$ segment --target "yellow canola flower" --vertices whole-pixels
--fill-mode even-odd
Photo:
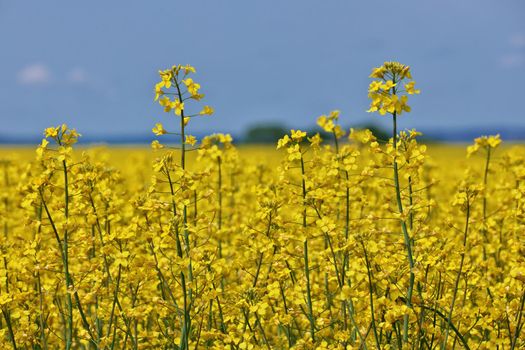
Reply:
[[[156,135],[158,136],[166,134],[168,132],[162,127],[164,126],[160,123],[156,123],[154,128],[152,128],[152,132]]]
[[[330,133],[337,129],[338,129],[338,127],[335,122],[339,119],[340,111],[338,110],[332,110],[328,116],[324,115],[321,115],[317,120],[317,124],[325,131]],[[340,135],[341,128],[340,130],[340,126],[338,132]]]
[[[391,80],[389,80],[385,82],[387,83],[381,84],[380,85],[380,89],[385,90],[383,91],[387,91],[389,90],[393,87],[397,85]]]
[[[82,136],[74,129],[68,129],[68,131],[63,133],[62,138],[62,144],[67,145],[72,145],[78,141],[78,137]]]
[[[349,138],[350,139],[357,141],[364,144],[371,142],[376,140],[376,138],[373,134],[369,129],[359,130],[357,130],[353,128],[351,128]]]
[[[130,255],[130,252],[128,251],[124,251],[122,252],[118,252],[115,256],[114,262],[117,266],[120,265],[124,267],[127,267],[128,265],[128,259]]]
[[[287,134],[282,137],[282,138],[278,140],[277,147],[277,149],[279,149],[287,146],[291,141],[290,137]]]
[[[406,84],[405,85],[405,89],[408,94],[420,94],[420,90],[416,89],[415,88],[415,83],[416,82],[412,81]]]
[[[383,66],[374,69],[370,77],[378,79],[371,82],[368,91],[368,96],[371,100],[370,106],[367,112],[379,112],[380,116],[388,113],[394,115],[400,115],[404,112],[410,112],[411,108],[408,104],[408,95],[419,94],[420,90],[415,90],[415,82],[411,80],[410,68],[397,62],[385,62]],[[401,82],[405,82],[405,91],[397,90]]]
[[[318,147],[321,143],[323,141],[319,133],[316,133],[315,135],[307,139],[310,141],[310,145],[313,147]]]
[[[167,112],[171,112],[169,111],[174,110],[175,114],[179,116],[180,116],[182,112],[184,109],[184,103],[177,99],[173,101],[172,101],[167,97],[165,96],[160,99],[159,100],[159,104],[164,107],[164,111]]]
[[[333,231],[336,227],[335,223],[333,221],[326,217],[321,218],[323,219],[318,219],[316,222],[317,227],[324,233],[328,233]]]
[[[176,115],[181,116],[181,114],[184,109],[184,102],[182,102],[177,99],[172,103],[171,108],[174,109]]]
[[[173,78],[173,72],[169,70],[165,70],[163,71],[159,71],[159,74],[162,80],[161,83],[163,85],[158,85],[161,87],[171,88],[171,81]]]
[[[164,107],[164,111],[167,112],[171,111],[172,107],[171,106],[171,101],[168,97],[164,96],[158,100],[158,103],[162,106]]]
[[[198,91],[200,88],[201,87],[200,84],[194,82],[193,79],[189,78],[183,80],[184,85],[185,84],[188,91],[192,96],[198,95]]]
[[[300,130],[293,130],[292,128],[291,133],[291,139],[296,142],[301,142],[306,135],[307,135],[306,132],[304,132]]]
[[[183,70],[185,75],[187,75],[191,73],[196,73],[196,69],[192,66],[188,64],[184,65],[185,66],[179,65],[178,67],[179,71],[181,69]]]
[[[301,153],[299,144],[295,144],[291,146],[290,146],[287,151],[288,151],[288,159],[289,161],[300,160],[301,158]]]
[[[60,146],[58,149],[58,159],[59,161],[63,161],[71,158],[73,149],[71,148],[73,147],[65,146]]]
[[[46,150],[49,143],[49,141],[45,139],[43,139],[41,143],[36,150],[36,152],[38,159],[42,158],[43,155]]]
[[[487,140],[487,142],[488,146],[492,148],[496,148],[501,142],[500,135],[498,134],[494,136],[489,136]]]
[[[197,143],[197,139],[194,136],[190,135],[186,135],[185,139],[185,143],[190,145],[193,146]]]
[[[9,293],[1,293],[0,296],[0,306],[4,307],[3,306],[8,304],[9,303],[13,300]]]
[[[218,134],[219,139],[219,143],[220,142],[224,144],[228,144],[232,143],[233,139],[231,135],[229,134]]]
[[[151,146],[153,150],[158,150],[164,148],[164,144],[163,146],[158,140],[154,140],[153,142],[152,140]]]
[[[384,76],[386,69],[384,66],[380,66],[382,67],[377,67],[372,70],[372,72],[369,77],[372,78],[377,78],[382,79]],[[377,86],[378,88],[380,87],[378,86]]]
[[[50,128],[46,128],[44,133],[45,137],[49,137],[54,138],[58,135],[58,128],[52,127],[48,127]]]
[[[467,156],[470,156],[469,157],[475,153],[477,153],[480,149],[484,149],[488,150],[490,149],[494,149],[498,147],[502,141],[499,134],[495,134],[497,135],[483,136],[479,137],[474,140],[474,144],[467,147]]]
[[[212,115],[214,113],[214,109],[211,107],[206,105],[206,106],[202,107],[204,108],[198,113],[201,115]]]
[[[164,82],[160,82],[155,85],[155,96],[154,100],[157,101],[161,95],[162,96],[164,93],[165,92],[161,89],[165,86],[165,83]]]
[[[335,126],[333,120],[328,119],[328,117],[324,115],[323,115],[318,118],[317,123],[324,131],[328,132],[332,132]]]
[[[369,89],[367,89],[371,92],[374,92],[379,91],[382,86],[382,83],[378,81],[372,81],[369,85]]]

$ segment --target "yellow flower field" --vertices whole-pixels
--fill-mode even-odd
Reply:
[[[378,140],[369,130],[345,130],[340,126],[345,117],[336,110],[316,120],[329,138],[293,130],[270,147],[236,145],[228,134],[214,134],[199,140],[188,134],[193,117],[209,118],[214,109],[201,104],[200,85],[188,77],[196,73],[192,66],[176,66],[160,72],[160,81],[155,88],[155,98],[167,113],[166,119],[152,128],[158,139],[149,150],[138,147],[77,147],[78,132],[64,125],[46,129],[44,141],[36,148],[0,148],[0,213],[2,262],[0,266],[0,349],[481,349],[517,349],[524,348],[525,252],[525,147],[500,143],[499,135],[480,137],[470,145],[421,145],[416,130],[396,130],[396,119],[409,112],[408,99],[418,94],[408,66],[388,61],[372,73],[370,112],[377,112],[393,121],[394,131],[390,140]]]

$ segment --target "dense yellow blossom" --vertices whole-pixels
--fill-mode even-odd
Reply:
[[[370,83],[368,91],[371,102],[368,112],[378,112],[384,116],[386,113],[400,115],[404,112],[410,112],[411,108],[408,104],[408,95],[419,94],[420,90],[415,89],[415,82],[411,80],[412,78],[410,71],[410,67],[397,62],[385,62],[380,68],[374,68],[370,77],[379,80],[374,80]],[[400,88],[405,81],[404,90]]]
[[[164,142],[152,141],[153,150],[103,149],[75,146],[79,133],[65,125],[47,128],[35,155],[17,156],[20,151],[0,152],[0,221],[2,262],[0,266],[0,349],[339,349],[519,349],[525,346],[523,306],[525,302],[525,148],[505,146],[498,135],[478,138],[463,157],[456,147],[420,144],[417,130],[396,131],[389,140],[378,140],[370,130],[342,129],[342,115],[336,110],[317,119],[327,137],[294,129],[277,141],[277,149],[237,149],[230,134],[217,133],[197,139],[188,133],[192,118],[213,113],[211,107],[195,106],[202,97],[198,85],[188,75],[196,73],[192,66],[177,65],[161,72],[154,92],[161,106],[172,112],[177,100],[185,105],[178,116],[166,114],[167,119],[152,129]],[[389,62],[373,70],[370,93],[380,94],[378,109],[396,116],[403,96],[417,94],[408,66]]]

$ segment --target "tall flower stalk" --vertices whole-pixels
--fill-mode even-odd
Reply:
[[[307,195],[306,176],[304,154],[301,143],[307,134],[300,130],[291,130],[291,136],[286,135],[278,141],[278,149],[285,147],[287,147],[289,161],[298,160],[300,164],[301,178],[301,186],[302,210],[303,248],[304,271],[306,283],[306,295],[307,311],[306,315],[308,319],[310,327],[310,335],[313,342],[315,342],[315,334],[316,332],[315,321],[312,298],[312,290],[310,274],[309,257],[309,242],[307,228],[308,228],[307,215]]]
[[[452,298],[449,312],[447,318],[447,323],[445,327],[445,334],[441,349],[446,349],[450,328],[450,324],[452,324],[452,317],[459,287],[460,280],[462,275],[465,261],[465,253],[467,245],[467,240],[468,236],[472,201],[479,191],[479,188],[473,187],[474,186],[461,189],[456,198],[453,204],[460,205],[465,212],[466,217],[465,222],[460,257],[460,262],[457,274],[455,280]],[[466,294],[467,285],[465,282],[465,292]]]
[[[63,175],[63,182],[64,200],[62,204],[62,217],[58,220],[61,220],[63,230],[61,236],[60,227],[55,222],[51,209],[48,205],[45,195],[45,188],[52,184],[44,182],[38,191],[42,204],[50,224],[52,228],[60,250],[66,290],[66,303],[67,307],[65,333],[65,346],[66,350],[70,349],[73,345],[74,321],[73,308],[74,310],[73,297],[74,299],[76,308],[79,312],[82,324],[92,343],[97,347],[97,342],[91,328],[83,307],[70,270],[69,246],[70,238],[70,192],[70,183],[69,179],[70,169],[67,164],[71,157],[72,149],[72,145],[77,142],[79,135],[75,129],[70,129],[64,124],[58,127],[47,128],[45,132],[46,139],[43,140],[40,149],[45,150],[48,144],[47,138],[53,139],[58,146],[56,161],[56,170],[60,169]],[[48,162],[48,166],[53,166],[53,162]]]
[[[200,85],[188,76],[195,72],[195,68],[189,65],[176,65],[169,69],[159,71],[161,81],[155,85],[155,98],[167,113],[173,112],[178,119],[179,133],[170,133],[179,136],[180,152],[179,179],[180,191],[188,191],[194,193],[190,188],[191,177],[188,173],[186,158],[187,146],[194,146],[197,141],[195,137],[186,133],[186,127],[191,118],[213,114],[213,109],[206,105],[198,114],[190,114],[185,111],[185,104],[190,100],[199,101],[205,96],[199,93]],[[182,208],[182,230],[184,253],[187,262],[187,272],[180,270],[180,282],[183,298],[183,320],[179,348],[184,349],[189,349],[192,317],[191,313],[194,297],[192,285],[194,276],[191,254],[190,235],[188,224],[188,201],[182,200],[178,204],[175,198],[174,182],[171,176],[171,169],[166,163],[162,165],[169,182],[174,218],[175,222],[179,220],[178,208]],[[157,135],[169,134],[159,122],[152,131]],[[183,259],[178,226],[175,231],[179,256],[179,258]],[[163,147],[157,140],[152,145],[155,149]]]
[[[469,157],[481,150],[485,150],[485,162],[483,172],[483,185],[484,189],[483,193],[482,210],[482,218],[483,226],[481,230],[484,244],[483,247],[483,259],[487,260],[487,256],[486,245],[490,243],[487,233],[488,228],[487,223],[488,216],[487,211],[488,205],[487,194],[488,180],[490,169],[491,157],[501,142],[500,135],[483,136],[475,139],[473,144],[467,148],[467,156]],[[490,291],[488,291],[488,292],[490,296]]]
[[[403,204],[400,182],[398,162],[398,141],[397,118],[404,112],[410,112],[410,106],[407,104],[408,100],[408,95],[421,93],[415,89],[415,83],[412,79],[410,71],[410,67],[397,62],[385,62],[382,66],[374,69],[370,77],[376,79],[369,84],[369,97],[372,101],[368,112],[379,112],[380,115],[390,114],[392,117],[392,144],[393,150],[392,162],[396,201],[407,257],[409,268],[409,283],[407,291],[406,304],[408,308],[412,308],[412,297],[414,286],[415,277],[414,272],[414,261],[412,241],[407,225],[406,215]],[[408,342],[408,315],[404,315],[403,337],[404,343]],[[404,82],[404,89],[401,87]]]

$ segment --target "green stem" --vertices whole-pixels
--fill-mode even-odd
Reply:
[[[395,111],[393,114],[393,136],[394,158],[393,164],[394,174],[394,178],[397,204],[399,213],[402,217],[400,220],[406,249],[410,272],[409,275],[409,284],[406,303],[407,307],[412,308],[412,297],[415,277],[413,271],[414,267],[414,263],[411,240],[408,231],[406,221],[403,217],[404,213],[399,180],[399,175],[397,159],[397,115]],[[406,344],[408,341],[408,315],[404,315],[404,322],[403,339]]]
[[[117,301],[120,283],[121,275],[122,265],[119,264],[117,277],[115,290],[114,291],[113,302],[109,320],[107,335],[109,338],[111,331],[111,329],[114,317],[115,310]],[[115,328],[116,330],[116,326],[115,324]]]
[[[308,256],[308,238],[305,238],[304,241],[303,253],[304,257],[304,267],[306,279],[306,285],[307,299],[311,337],[313,342],[315,342],[315,320],[313,314],[313,310],[311,294],[310,276]],[[304,234],[307,234],[306,230],[307,226],[306,213],[306,198],[307,190],[306,192],[305,171],[304,161],[302,151],[301,152],[300,164],[301,162],[301,175],[303,206],[303,224]]]
[[[449,332],[449,327],[448,325],[452,323],[452,319],[453,311],[456,299],[459,286],[459,283],[461,276],[463,268],[465,255],[469,225],[470,213],[470,205],[468,197],[468,192],[467,194],[467,206],[466,219],[464,233],[462,248],[461,257],[459,268],[456,278],[453,293],[451,304],[447,320],[447,324],[445,332],[445,337],[441,347],[443,350],[446,349]],[[465,285],[465,290],[467,287]]]
[[[438,310],[432,307],[421,305],[422,308],[425,309],[432,311],[443,319],[453,331],[455,333],[462,343],[462,344],[466,350],[470,350],[470,347],[469,347],[467,342],[463,336],[451,321],[450,323],[447,316],[446,316]]]
[[[89,200],[95,216],[97,230],[99,234],[99,240],[100,238],[102,248],[106,247],[105,246],[104,240],[103,238],[102,229],[99,218],[97,210],[92,196],[93,188],[94,187],[91,187],[91,191],[89,194]],[[108,278],[107,284],[110,285],[109,284],[112,280],[106,253],[105,254],[104,249],[101,249],[102,253],[104,262],[104,265]]]
[[[487,145],[487,154],[484,171],[483,182],[484,187],[483,196],[483,210],[482,208],[483,216],[483,226],[481,231],[483,236],[484,243],[483,248],[483,260],[487,260],[486,244],[488,243],[487,228],[486,230],[487,220],[487,187],[488,181],[489,167],[491,156],[491,147]],[[487,288],[489,295],[491,291]]]
[[[181,338],[181,346],[185,349],[189,349],[189,335],[191,331],[191,319],[187,301],[188,295],[191,302],[193,299],[191,287],[187,288],[184,274],[181,271],[181,283],[183,291],[184,303],[184,321],[183,334]],[[183,208],[183,228],[185,243],[186,256],[190,259],[188,266],[189,284],[191,285],[193,279],[192,266],[189,249],[190,250],[189,234],[187,216],[187,207],[184,203]],[[181,110],[180,123],[181,137],[180,141],[181,147],[181,167],[185,172],[186,168],[186,157],[185,134],[185,117],[184,110]],[[174,80],[176,87],[179,100],[182,101],[182,93],[176,76],[173,80]],[[186,174],[182,175],[186,177]]]
[[[166,166],[165,168],[165,172],[167,177],[170,189],[173,217],[176,218],[177,214],[177,212],[175,200],[175,192],[172,179],[171,178],[170,171],[168,167]],[[183,256],[181,240],[180,239],[178,229],[177,229],[175,233],[176,244],[178,257],[181,258]]]
[[[511,350],[515,349],[516,346],[518,341],[520,332],[523,325],[521,323],[525,301],[525,288],[522,294],[519,312],[518,313],[518,317],[516,325],[516,328],[513,339],[512,338]]]
[[[485,165],[483,182],[485,189],[483,197],[483,219],[485,224],[486,219],[487,203],[487,194],[486,196],[487,191],[486,187],[488,182],[489,164],[490,164],[491,154],[491,146],[487,147],[487,155]]]
[[[67,320],[68,324],[67,329],[66,346],[66,350],[70,349],[72,345],[73,325],[73,308],[71,295],[72,294],[68,291],[74,287],[71,284],[71,279],[69,271],[68,256],[68,230],[67,225],[64,231],[64,235],[62,241],[62,247],[61,247],[63,254],[62,254],[65,278],[66,288],[66,296],[68,311]],[[66,225],[68,224],[69,210],[69,203],[68,176],[67,165],[65,159],[62,162],[63,168],[64,180],[65,212]]]
[[[42,289],[41,282],[40,271],[38,271],[37,274],[37,286],[39,293],[39,305],[40,313],[39,317],[40,335],[41,345],[43,349],[47,349],[48,348],[47,344],[47,340],[45,334],[45,323],[43,313],[43,305],[44,305]]]
[[[8,330],[9,338],[12,344],[14,350],[17,350],[17,347],[15,338],[11,322],[11,318],[10,317],[9,312],[4,309],[2,309],[2,313],[6,321],[7,326]]]
[[[280,293],[283,303],[283,308],[286,315],[288,315],[288,308],[284,291],[281,281],[278,281],[279,285]],[[289,348],[291,348],[295,342],[293,338],[292,330],[290,325],[286,325],[287,332],[288,344]]]
[[[261,334],[263,338],[263,340],[267,348],[268,349],[270,350],[271,348],[269,344],[265,333],[261,323],[260,320],[259,316],[257,312],[255,312],[256,321],[258,324]]]
[[[312,300],[311,295],[310,278],[309,274],[308,255],[308,239],[304,239],[304,256],[305,270],[307,295],[308,311],[309,315],[310,329],[312,340],[315,343],[315,320],[313,314]]]
[[[374,311],[373,288],[372,281],[372,277],[370,267],[370,262],[368,256],[367,251],[363,242],[362,240],[361,243],[364,253],[366,266],[367,270],[368,278],[369,298],[371,311],[371,322],[377,349],[380,350],[381,348],[376,326]]]

